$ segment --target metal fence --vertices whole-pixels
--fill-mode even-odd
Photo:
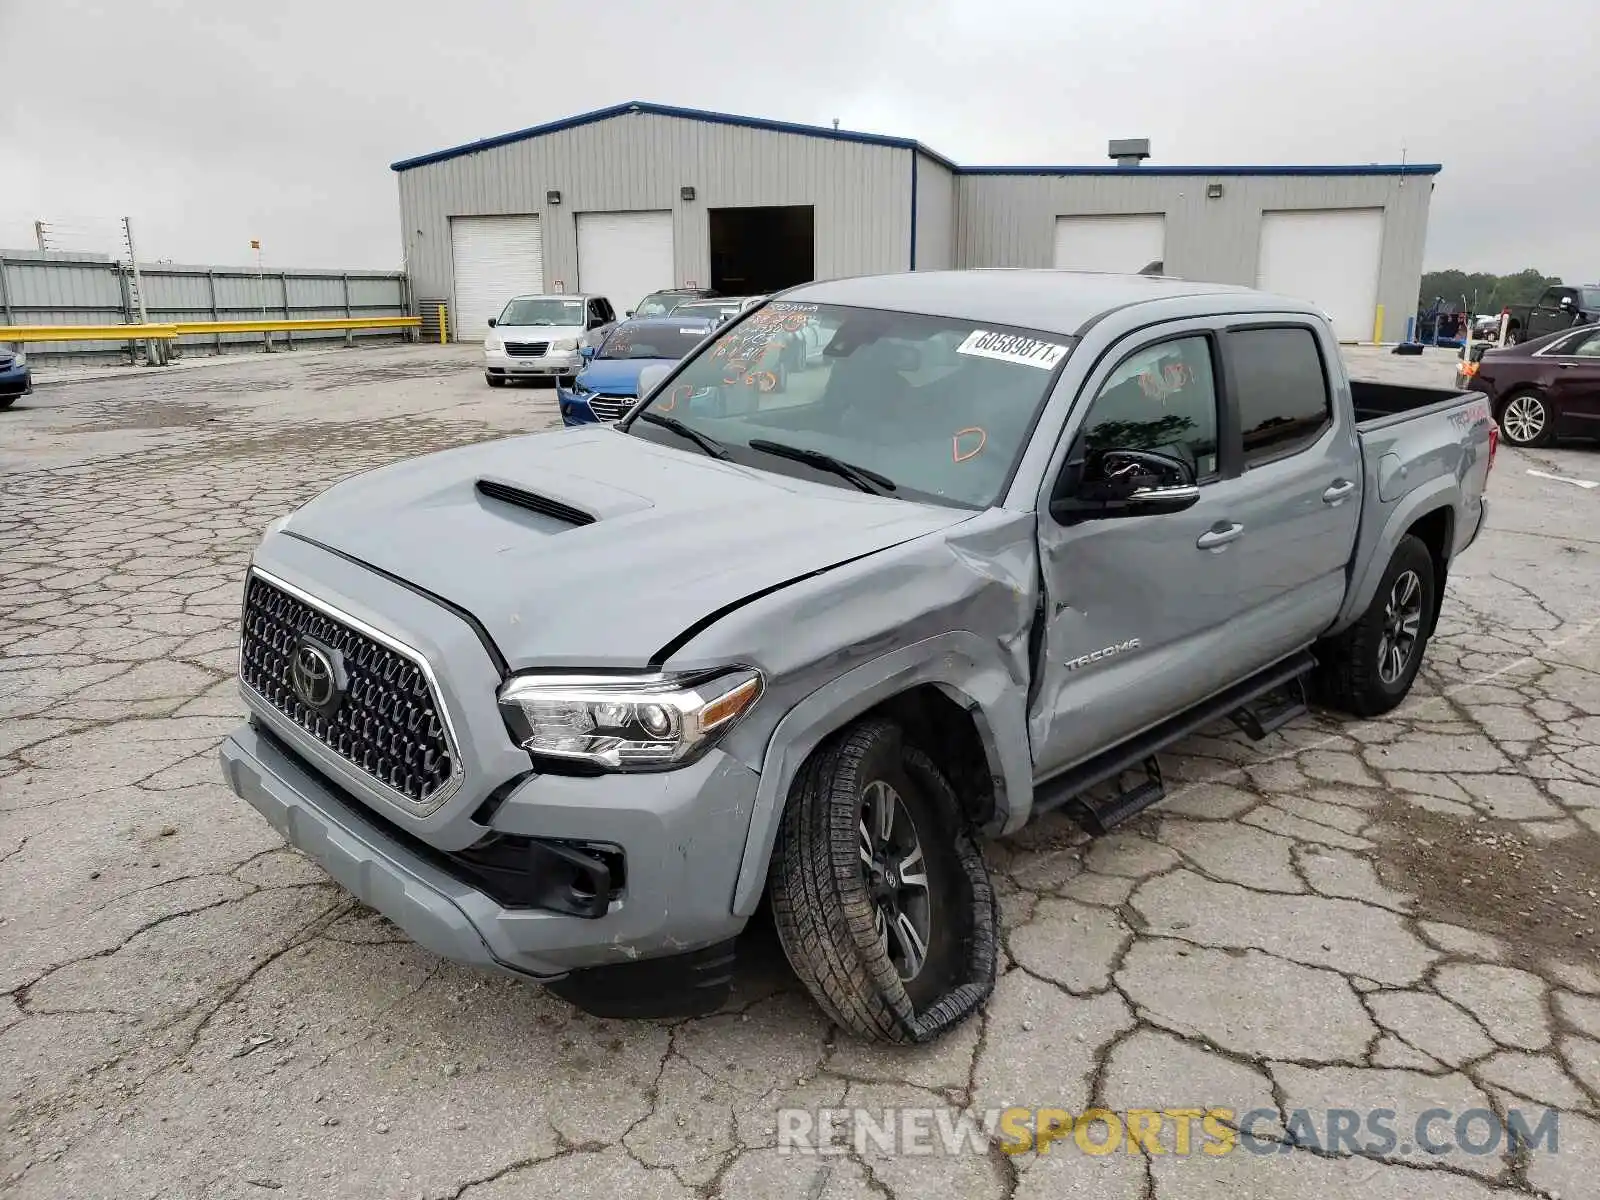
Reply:
[[[199,321],[288,320],[410,315],[409,290],[403,273],[358,271],[278,270],[140,263],[139,285],[149,322]],[[0,343],[4,343],[4,325],[76,325],[137,323],[140,318],[132,272],[127,263],[95,254],[0,250]],[[135,344],[62,342],[37,345],[28,352],[36,361],[62,364],[131,361]],[[176,342],[179,353],[208,355],[262,346],[261,333],[234,333],[181,337]],[[346,341],[345,331],[293,332],[287,344]],[[357,331],[352,336],[364,340],[396,340],[395,330]]]

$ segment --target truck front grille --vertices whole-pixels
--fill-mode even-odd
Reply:
[[[627,412],[636,403],[637,397],[611,394],[594,394],[587,397],[589,405],[596,417],[603,421],[614,422]]]
[[[505,348],[507,355],[515,357],[542,357],[548,352],[549,344],[546,340],[536,342],[505,342]]]
[[[240,674],[242,685],[379,786],[379,790],[414,814],[424,815],[437,809],[461,781],[459,762],[441,704],[424,665],[410,652],[379,638],[253,571],[247,581],[241,637]],[[342,685],[331,701],[313,707],[297,684],[292,665],[297,652],[309,644],[342,668]]]

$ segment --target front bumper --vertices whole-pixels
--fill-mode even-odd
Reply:
[[[731,913],[731,899],[756,790],[757,774],[718,750],[674,772],[582,778],[532,774],[509,794],[490,819],[494,830],[505,834],[582,840],[619,846],[626,857],[626,886],[602,916],[593,919],[539,909],[503,906],[452,871],[450,858],[402,831],[319,774],[271,735],[247,725],[227,737],[220,750],[222,773],[232,789],[355,896],[390,919],[421,945],[447,958],[491,970],[549,981],[574,971],[676,955],[725,942],[741,930],[746,920]]]
[[[20,395],[26,395],[32,393],[31,368],[25,367],[13,367],[0,371],[0,396],[12,397]]]
[[[588,403],[587,398],[565,387],[558,383],[556,389],[560,414],[564,425],[570,427],[592,424],[603,423]]]
[[[484,373],[490,377],[531,378],[569,377],[575,375],[582,365],[582,360],[578,352],[552,352],[538,357],[509,355],[503,349],[484,352]]]

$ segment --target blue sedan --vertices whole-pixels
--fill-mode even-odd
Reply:
[[[563,423],[568,426],[614,422],[630,409],[638,398],[639,377],[644,368],[653,365],[669,365],[680,360],[716,328],[713,321],[697,318],[655,317],[629,320],[617,325],[598,346],[583,350],[586,362],[569,388],[558,383],[557,394]]]
[[[0,410],[9,407],[19,396],[31,393],[32,389],[31,373],[27,363],[26,355],[21,351],[13,351],[0,347]]]

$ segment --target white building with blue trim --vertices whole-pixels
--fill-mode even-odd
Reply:
[[[406,263],[415,302],[445,302],[458,340],[482,340],[489,318],[511,295],[556,291],[606,294],[619,311],[631,309],[646,292],[667,287],[714,287],[729,295],[765,292],[813,278],[958,267],[1051,267],[1123,271],[1156,270],[1179,277],[1255,286],[1311,299],[1330,313],[1343,340],[1399,340],[1415,310],[1436,164],[1299,166],[1169,166],[1129,160],[1093,166],[962,166],[915,140],[637,102],[633,102],[395,162]]]

